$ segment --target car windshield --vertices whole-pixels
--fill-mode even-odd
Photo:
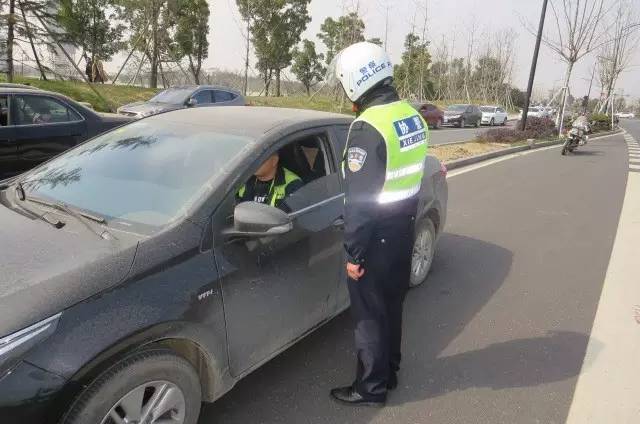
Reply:
[[[449,111],[453,111],[462,112],[466,110],[467,109],[467,105],[451,105],[447,107],[448,112]]]
[[[133,223],[154,227],[162,227],[183,215],[202,195],[210,180],[227,173],[240,153],[250,145],[250,139],[215,131],[208,127],[177,122],[163,117],[162,119],[142,120],[117,129],[96,138],[31,171],[21,182],[28,195],[67,204],[105,217],[108,221],[127,226]]]
[[[150,102],[160,103],[175,104],[181,104],[185,102],[193,92],[193,89],[189,88],[169,88],[157,94],[157,95],[150,99]]]
[[[480,107],[480,109],[483,112],[491,113],[495,112],[496,108],[494,107],[486,106]]]

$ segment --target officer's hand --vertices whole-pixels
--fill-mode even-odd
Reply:
[[[364,268],[360,265],[358,264],[354,264],[347,262],[346,268],[348,276],[352,279],[356,281],[357,281],[363,276],[365,272]]]

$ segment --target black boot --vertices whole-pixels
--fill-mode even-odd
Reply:
[[[369,396],[366,397],[361,395],[351,386],[346,386],[348,387],[335,388],[331,390],[330,394],[333,399],[341,403],[357,406],[357,405],[368,406],[384,406],[386,401],[386,396],[375,397]]]

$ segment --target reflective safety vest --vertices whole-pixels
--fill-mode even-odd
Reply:
[[[398,101],[393,103],[371,107],[365,110],[354,122],[362,121],[367,123],[376,129],[382,136],[385,142],[387,155],[386,174],[384,185],[378,196],[378,203],[391,203],[408,199],[415,195],[420,191],[429,136],[427,123],[419,113],[408,103],[404,101]]]
[[[282,174],[276,176],[272,182],[270,187],[267,201],[265,203],[273,207],[276,207],[276,203],[286,198],[286,189],[289,184],[300,179],[296,174],[282,166]],[[239,189],[238,194],[239,197],[243,197],[246,191],[246,184]]]

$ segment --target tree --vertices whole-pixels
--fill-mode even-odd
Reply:
[[[365,24],[355,11],[351,13],[340,17],[336,20],[330,17],[326,18],[321,26],[320,31],[317,35],[320,40],[324,43],[327,49],[326,62],[329,65],[337,53],[352,44],[365,40],[364,34]]]
[[[542,41],[567,64],[564,81],[564,87],[568,87],[570,82],[572,72],[575,65],[578,61],[598,47],[596,41],[600,39],[599,35],[602,33],[601,23],[605,14],[604,0],[562,0],[561,5],[556,7],[557,0],[551,0],[550,3],[555,23],[554,35],[543,34]],[[558,117],[557,125],[562,132],[562,118],[568,97],[568,90],[564,90],[561,111]]]
[[[420,39],[420,37],[413,33],[409,33],[405,38],[404,51],[401,64],[395,66],[394,71],[394,78],[400,94],[403,97],[415,97],[421,100],[433,96],[433,84],[430,78],[429,68],[431,63],[431,56],[428,50],[429,43]]]
[[[312,41],[305,39],[301,50],[297,48],[293,51],[293,59],[292,72],[305,87],[308,95],[310,95],[310,89],[319,82],[323,80],[323,76],[327,70],[321,65],[325,55],[316,53],[315,45]]]
[[[275,73],[276,83],[276,97],[281,95],[281,71],[290,65],[292,60],[292,49],[299,42],[302,33],[311,19],[308,12],[308,6],[311,0],[250,0],[249,10],[251,10],[253,17],[250,28],[258,62],[257,67],[265,79]],[[266,94],[268,94],[268,84],[265,84]]]
[[[604,99],[601,100],[599,112],[602,113],[606,111],[610,102],[618,80],[621,74],[629,67],[633,53],[637,46],[639,40],[637,35],[638,27],[632,25],[638,20],[638,12],[635,8],[633,2],[629,0],[619,0],[612,24],[610,28],[609,35],[611,41],[603,45],[597,60],[600,83],[604,90]]]
[[[149,62],[150,70],[149,84],[152,88],[156,88],[158,84],[158,73],[161,61],[166,58],[172,61],[176,60],[174,53],[171,49],[173,45],[171,34],[176,24],[178,0],[113,0],[119,8],[119,18],[128,24],[129,41],[130,48],[141,52]]]
[[[114,0],[61,0],[57,18],[59,25],[65,32],[64,41],[82,48],[84,52],[88,53],[93,63],[98,58],[102,60],[110,60],[113,55],[123,48],[122,40],[124,28],[123,24],[111,25],[115,18],[113,11]],[[107,15],[109,9],[113,12]]]
[[[189,68],[194,78],[195,84],[200,84],[200,74],[203,60],[208,57],[209,44],[207,38],[209,31],[209,26],[208,22],[210,13],[209,5],[206,0],[179,0],[178,5],[177,28],[175,37],[177,45],[177,57],[187,57],[189,64]]]
[[[55,15],[52,11],[51,4],[51,0],[8,0],[2,3],[4,11],[4,4],[8,5],[8,14],[2,16],[4,18],[0,24],[3,31],[6,31],[6,47],[5,51],[7,63],[7,73],[9,81],[13,81],[14,73],[14,47],[23,51],[22,44],[29,44],[42,76],[45,80],[44,68],[41,63],[35,45],[53,48],[54,44],[54,39],[60,34],[50,34],[40,25],[34,25],[33,20],[42,20],[45,24],[53,25],[55,21]]]

